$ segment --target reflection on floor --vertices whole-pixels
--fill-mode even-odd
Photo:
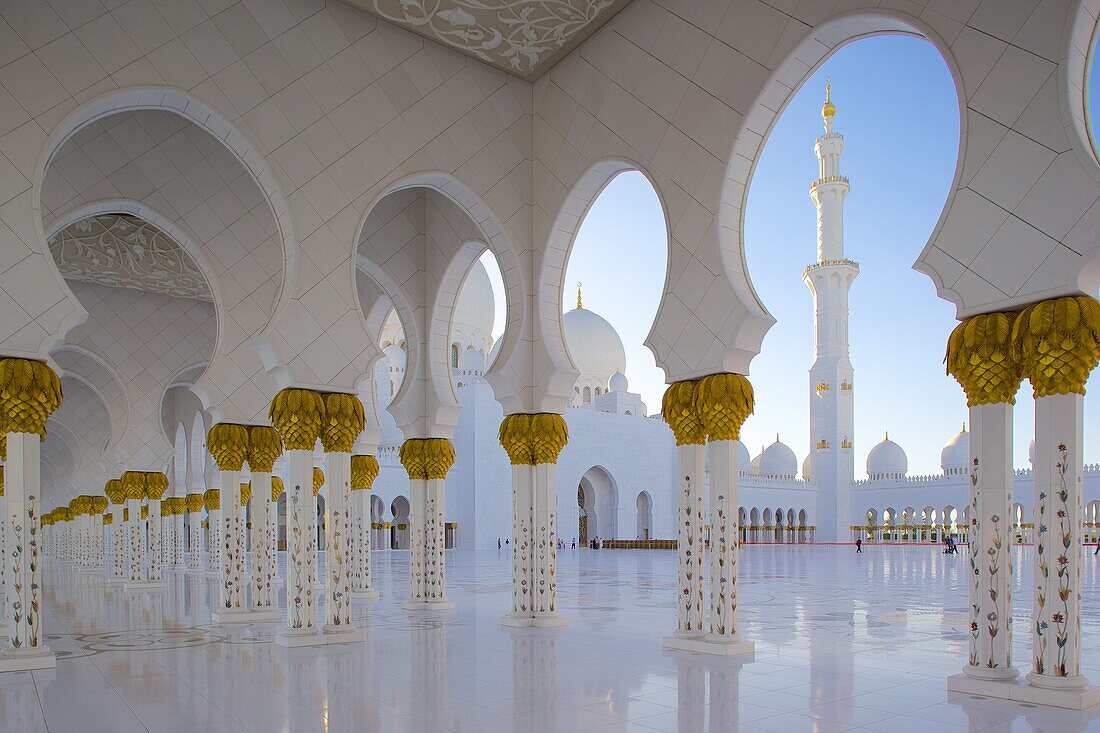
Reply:
[[[366,643],[289,651],[273,644],[275,623],[231,629],[208,624],[217,580],[184,573],[171,573],[166,592],[130,594],[107,587],[102,577],[55,566],[47,569],[47,637],[59,660],[54,672],[0,675],[0,732],[39,732],[332,733],[475,732],[707,733],[713,731],[948,733],[963,731],[1071,733],[1100,730],[1100,712],[1077,713],[946,694],[945,677],[960,670],[966,654],[966,555],[945,556],[935,547],[868,547],[860,557],[840,547],[749,546],[743,553],[742,626],[758,649],[752,662],[661,651],[659,638],[675,624],[673,552],[565,550],[559,560],[559,607],[572,620],[569,629],[503,631],[498,620],[510,605],[510,560],[507,552],[449,552],[447,583],[458,610],[437,615],[409,615],[398,609],[407,592],[407,553],[375,552],[375,579],[383,599],[356,605],[356,623],[365,628]],[[1031,549],[1019,549],[1015,618],[1017,663],[1027,662]],[[1100,609],[1087,613],[1084,630],[1086,675],[1100,683]],[[1089,554],[1085,566],[1085,609],[1097,609],[1100,559]]]

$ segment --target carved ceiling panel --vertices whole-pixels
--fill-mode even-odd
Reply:
[[[344,0],[349,4],[425,37],[528,80],[535,80],[628,4],[631,0]]]
[[[104,214],[75,222],[56,234],[50,241],[51,253],[63,277],[74,280],[212,302],[212,295],[203,275],[190,255],[162,231],[142,219],[127,214]]]

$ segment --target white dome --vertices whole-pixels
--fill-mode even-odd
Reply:
[[[805,481],[812,481],[812,452],[805,457],[802,463],[802,479]]]
[[[887,434],[883,441],[875,445],[868,454],[866,462],[867,475],[871,478],[899,478],[907,472],[907,457],[901,446],[889,439]]]
[[[739,471],[746,471],[750,469],[751,459],[748,449],[739,439],[737,442]]]
[[[605,384],[615,372],[625,372],[625,350],[621,339],[611,324],[591,310],[580,308],[566,312],[563,316],[564,330],[569,351],[576,366],[582,377],[588,377]]]
[[[752,458],[749,464],[749,471],[754,475],[760,475],[760,465],[761,459],[763,455],[764,450],[762,446],[761,453],[756,456],[757,457]]]
[[[759,472],[764,475],[770,475],[793,476],[797,473],[798,467],[797,459],[792,449],[780,441],[777,436],[776,442],[766,448],[760,456]]]
[[[964,424],[959,432],[949,440],[941,451],[941,467],[945,474],[952,474],[963,473],[967,471],[970,464],[969,435]]]
[[[620,371],[616,371],[611,377],[609,383],[609,391],[614,392],[628,392],[628,381],[625,375]]]
[[[485,358],[480,351],[473,349],[466,349],[460,353],[459,369],[463,371],[471,371],[484,372],[485,368]]]
[[[493,329],[495,317],[495,299],[490,281],[482,262],[479,260],[474,262],[462,285],[452,318],[452,329],[459,329],[463,331],[473,331],[486,338],[490,337]]]

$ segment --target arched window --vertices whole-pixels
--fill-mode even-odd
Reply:
[[[457,369],[459,365],[459,346],[456,342],[451,345],[451,367]]]
[[[591,388],[587,386],[583,388],[583,401],[586,403],[591,403],[592,399]]]
[[[601,389],[598,385],[595,389],[595,395],[598,396],[601,394]]]

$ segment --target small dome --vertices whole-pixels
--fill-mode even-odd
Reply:
[[[776,442],[766,448],[760,456],[759,472],[764,475],[795,476],[798,470],[798,464],[797,459],[792,449],[780,441],[777,434]]]
[[[901,478],[907,473],[907,457],[901,446],[889,439],[887,433],[883,440],[872,448],[867,457],[866,466],[868,477],[873,479],[880,478]]]
[[[737,441],[739,471],[746,471],[750,470],[751,462],[751,458],[748,449],[740,440]]]
[[[625,375],[620,371],[616,371],[611,377],[609,383],[609,391],[614,392],[628,392],[628,381]]]
[[[962,429],[948,441],[941,451],[941,467],[946,475],[965,473],[968,471],[970,461],[969,440],[969,434],[964,423]]]
[[[764,448],[762,445],[761,452],[756,457],[752,458],[749,464],[749,472],[754,475],[760,475],[760,463],[764,452]]]
[[[492,333],[495,317],[495,301],[491,283],[482,262],[478,259],[472,265],[461,287],[452,318],[452,328],[468,332],[473,331],[486,338]]]
[[[625,351],[621,338],[609,322],[591,310],[579,308],[567,312],[562,316],[568,349],[574,363],[582,377],[588,377],[606,385],[612,375],[618,372],[625,372]]]
[[[802,463],[802,479],[805,481],[812,481],[812,452],[805,457]]]

